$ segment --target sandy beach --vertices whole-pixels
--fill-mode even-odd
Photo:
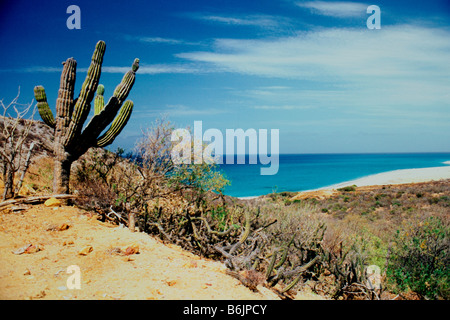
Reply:
[[[409,183],[414,183],[434,181],[445,179],[450,179],[450,165],[448,166],[413,169],[407,169],[390,171],[372,175],[349,181],[348,181],[318,189],[318,190],[335,189],[355,185],[359,187],[363,186],[382,185],[402,184]],[[450,164],[450,160],[443,163],[446,164]]]
[[[358,187],[382,185],[387,185],[402,184],[435,181],[446,179],[450,179],[450,161],[446,161],[442,163],[448,165],[446,166],[425,168],[420,168],[396,170],[384,172],[377,174],[371,175],[356,179],[347,181],[332,185],[312,190],[304,190],[298,192],[307,192],[323,190],[333,190],[344,187],[355,185]],[[248,197],[239,197],[239,199],[248,200],[260,197],[258,196],[252,196]]]

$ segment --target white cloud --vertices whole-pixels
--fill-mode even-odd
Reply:
[[[119,35],[124,39],[128,41],[137,41],[145,43],[156,44],[164,44],[173,45],[184,44],[182,45],[190,44],[192,44],[188,42],[183,40],[170,38],[159,37],[139,36],[125,34]]]
[[[243,90],[239,94],[255,101],[253,105],[281,107],[303,105],[347,111],[363,109],[384,110],[387,117],[390,110],[402,110],[404,117],[414,117],[417,113],[407,113],[428,108],[448,108],[450,99],[450,63],[450,30],[414,25],[396,25],[394,26],[383,26],[381,30],[371,30],[364,28],[340,28],[318,29],[299,33],[295,36],[264,39],[216,39],[212,51],[189,52],[181,53],[176,56],[198,63],[208,63],[213,69],[246,75],[282,80],[291,87],[281,90],[259,88]],[[398,113],[392,115],[398,117]]]
[[[186,73],[202,73],[211,72],[193,64],[154,64],[156,65],[141,66],[137,72],[139,74],[163,74]],[[120,73],[124,74],[130,70],[130,67],[122,67],[106,66],[102,68],[102,72],[109,73]]]
[[[188,52],[177,54],[178,57],[197,62],[206,62],[218,68],[232,72],[261,76],[318,80],[351,80],[357,78],[391,80],[397,78],[424,77],[446,77],[450,71],[450,44],[448,40],[450,36],[449,30],[430,28],[425,28],[409,25],[387,26],[380,30],[374,31],[363,28],[357,29],[318,29],[301,33],[294,37],[284,37],[273,39],[252,40],[248,39],[216,39],[213,51]]]
[[[203,109],[195,108],[188,106],[180,104],[176,104],[178,105],[167,105],[165,111],[171,115],[175,116],[186,115],[211,115],[218,114],[227,113],[227,110],[223,109],[211,108],[207,108]]]
[[[335,17],[342,18],[346,18],[359,17],[365,15],[368,6],[367,4],[351,2],[337,2],[315,1],[309,1],[307,2],[298,2],[297,5],[304,8],[310,9],[311,12],[316,14]]]
[[[170,104],[165,106],[165,108],[145,107],[140,108],[140,110],[136,110],[136,113],[138,113],[140,118],[160,116],[163,115],[167,115],[173,118],[181,116],[183,117],[188,116],[205,116],[221,114],[229,112],[228,110],[215,108],[203,108],[193,107],[182,104],[178,104],[170,105]]]
[[[208,73],[213,71],[212,69],[208,69],[196,64],[157,64],[153,65],[141,66],[137,72],[140,74],[169,74],[192,73],[190,74]],[[0,72],[11,72],[34,73],[62,73],[62,67],[31,66],[32,67],[26,67],[14,69],[6,69],[0,70]],[[124,74],[130,70],[130,66],[102,66],[102,73],[113,73]],[[87,72],[88,68],[85,67],[81,68],[77,68],[77,72],[82,73]]]
[[[138,40],[142,42],[152,43],[171,44],[182,44],[185,42],[181,40],[167,38],[155,37],[139,37]]]
[[[53,73],[58,72],[59,74],[62,70],[62,67],[54,67],[36,66],[30,66],[32,67],[27,67],[12,69],[1,69],[0,72],[12,72],[31,73]]]
[[[235,25],[253,26],[266,27],[274,27],[278,25],[277,20],[270,16],[258,15],[253,15],[242,17],[219,16],[215,15],[207,15],[200,17],[204,20],[221,23]]]
[[[290,20],[285,17],[276,16],[260,14],[236,15],[222,15],[195,13],[189,15],[191,18],[208,22],[219,24],[256,27],[266,29],[276,30],[282,27],[290,24]]]
[[[251,107],[254,109],[265,110],[301,110],[310,109],[311,107],[312,106],[293,105],[259,105]]]

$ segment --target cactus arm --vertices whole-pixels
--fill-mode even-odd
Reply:
[[[94,100],[94,114],[97,115],[104,109],[104,95],[103,97],[104,91],[104,86],[100,84],[98,87],[97,92],[97,94]]]
[[[55,135],[57,140],[60,141],[63,139],[66,134],[67,129],[70,123],[70,117],[73,109],[74,101],[73,99],[74,95],[74,90],[76,78],[76,72],[77,62],[73,58],[69,58],[62,64],[64,65],[63,70],[61,74],[60,87],[58,94],[56,106],[56,130]]]
[[[99,41],[96,46],[87,74],[86,78],[82,86],[80,94],[74,107],[74,109],[64,143],[65,146],[69,146],[77,135],[78,137],[90,110],[90,104],[93,98],[98,85],[101,72],[101,68],[106,47],[105,42]]]
[[[319,258],[319,255],[312,259],[312,260],[296,269],[296,270],[298,273],[297,277],[280,292],[284,293],[290,290],[291,289],[298,283],[302,276],[304,272],[314,264]]]
[[[119,113],[114,120],[111,125],[107,132],[97,139],[97,147],[104,147],[112,143],[114,140],[120,133],[127,123],[131,115],[133,107],[133,102],[129,100],[124,103]]]
[[[272,258],[266,271],[266,279],[269,279],[274,268],[275,262],[276,262],[277,254],[278,253],[277,250],[274,250],[273,254],[272,252]]]
[[[93,116],[86,127],[75,145],[76,150],[75,154],[84,154],[84,148],[96,145],[97,138],[105,129],[109,123],[111,123],[119,110],[123,102],[130,92],[135,80],[135,74],[139,67],[139,59],[135,59],[131,69],[124,76],[120,84],[116,88],[113,95],[104,108],[99,114]]]
[[[114,95],[118,100],[121,105],[123,102],[127,97],[135,81],[135,74],[139,67],[139,59],[136,58],[133,63],[131,70],[128,71],[123,78],[121,82],[116,88],[114,92]]]
[[[52,112],[48,104],[46,95],[45,90],[43,86],[36,86],[34,89],[34,95],[37,102],[37,107],[40,115],[42,119],[46,124],[52,128],[55,128],[56,123]]]

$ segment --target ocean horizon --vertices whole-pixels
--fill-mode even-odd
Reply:
[[[224,194],[235,197],[250,197],[259,196],[276,192],[297,192],[317,189],[356,179],[379,173],[395,170],[447,166],[450,159],[450,152],[434,153],[379,153],[305,154],[279,154],[279,169],[276,175],[260,175],[260,168],[270,166],[259,164],[248,164],[248,156],[247,154],[245,164],[224,164],[218,165],[218,169],[230,180],[231,185],[225,187]]]

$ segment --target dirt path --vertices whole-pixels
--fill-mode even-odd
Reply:
[[[250,299],[266,299],[272,297],[253,292],[244,286],[236,279],[225,274],[225,267],[219,262],[202,259],[176,246],[166,246],[157,239],[142,233],[132,233],[129,229],[100,222],[94,216],[74,207],[62,207],[48,208],[41,204],[20,213],[0,213],[0,299]],[[81,276],[81,289],[70,289],[67,281],[71,275],[67,273],[67,268],[72,265],[79,265]],[[37,245],[41,250],[37,252],[18,254],[17,250],[29,244]],[[134,245],[139,246],[139,254],[124,255],[123,250]],[[85,255],[80,255],[79,251],[90,247],[94,249]],[[122,253],[117,249],[122,247]]]

